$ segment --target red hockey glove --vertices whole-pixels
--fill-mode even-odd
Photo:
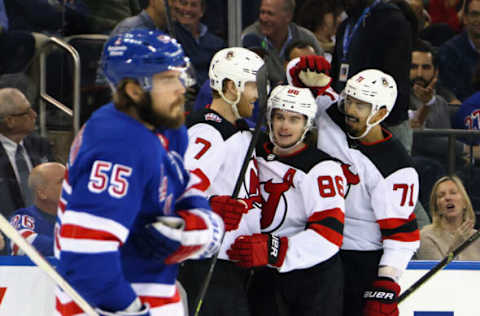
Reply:
[[[280,267],[282,265],[285,258],[288,247],[288,238],[284,237],[279,237],[268,234],[255,234],[251,235],[244,235],[238,237],[227,252],[230,259],[234,261],[238,261],[237,265],[247,268],[262,266],[269,264],[276,267]]]
[[[312,55],[310,56],[305,56],[301,57],[297,64],[292,67],[288,70],[293,85],[297,87],[310,88],[315,97],[323,94],[330,86],[332,79],[329,75],[331,64],[322,56]]]
[[[381,277],[374,282],[371,289],[364,291],[364,298],[366,302],[363,313],[364,316],[398,316],[399,314],[397,303],[397,297],[400,291],[400,286],[396,282],[389,278]]]
[[[209,201],[211,209],[216,213],[223,219],[225,226],[225,231],[229,231],[237,229],[241,220],[243,214],[247,213],[249,209],[249,205],[245,201],[241,199],[235,199],[229,196],[212,196]]]

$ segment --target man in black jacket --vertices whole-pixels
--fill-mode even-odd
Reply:
[[[0,200],[0,213],[6,217],[10,216],[13,211],[19,208],[25,207],[31,204],[32,200],[31,192],[28,188],[28,174],[33,167],[43,162],[49,161],[53,161],[53,157],[50,146],[47,140],[36,135],[32,134],[35,126],[35,122],[37,115],[24,95],[18,89],[10,88],[0,89]]]
[[[342,0],[348,17],[339,27],[336,34],[336,44],[332,64],[333,88],[339,92],[343,90],[346,82],[350,77],[364,69],[378,69],[392,76],[398,86],[398,96],[394,107],[389,116],[385,119],[384,123],[405,146],[410,152],[412,141],[412,132],[408,125],[408,109],[410,89],[409,78],[409,72],[411,56],[412,38],[412,30],[411,25],[400,8],[393,4],[384,2],[380,0]]]

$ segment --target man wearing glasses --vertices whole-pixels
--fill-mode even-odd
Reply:
[[[31,169],[42,162],[53,161],[53,157],[50,146],[47,140],[38,136],[33,134],[37,113],[32,109],[30,104],[22,92],[17,89],[11,88],[0,89],[0,204],[0,212],[6,217],[10,216],[13,211],[19,208],[26,207],[32,204],[32,194],[28,186],[28,176]]]

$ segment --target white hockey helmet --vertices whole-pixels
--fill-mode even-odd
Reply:
[[[317,111],[317,105],[314,97],[308,88],[299,88],[289,85],[279,85],[273,89],[267,103],[267,122],[270,130],[269,135],[271,142],[276,145],[273,133],[272,122],[272,114],[274,109],[278,109],[291,112],[302,114],[306,116],[306,122],[303,134],[296,143],[288,148],[284,148],[282,149],[287,150],[294,147],[301,142],[302,142],[306,134],[312,127]]]
[[[223,100],[232,105],[233,112],[238,120],[240,117],[237,106],[245,86],[245,82],[256,82],[257,71],[263,66],[264,62],[262,58],[255,53],[247,49],[240,47],[233,47],[231,48],[226,48],[219,51],[214,55],[210,64],[209,73],[210,87],[218,92],[223,99]],[[223,83],[225,79],[232,80],[237,87],[238,93],[235,101],[228,100],[223,93]]]
[[[356,139],[364,137],[370,130],[374,126],[378,124],[386,118],[393,108],[397,97],[397,86],[395,80],[389,75],[377,69],[367,69],[356,74],[347,81],[346,86],[342,94],[342,98],[344,99],[348,96],[371,104],[372,106],[371,111],[367,119],[367,129],[359,136],[353,136],[349,134],[349,137]],[[370,122],[371,118],[383,107],[385,107],[388,113],[380,120],[372,124]],[[337,103],[343,107],[343,102]]]

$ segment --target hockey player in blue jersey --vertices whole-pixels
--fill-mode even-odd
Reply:
[[[184,311],[178,289],[175,284],[179,261],[208,257],[217,251],[224,230],[221,218],[210,210],[207,200],[190,187],[190,175],[183,167],[183,157],[188,141],[184,122],[184,98],[185,88],[182,83],[187,60],[181,47],[175,40],[160,32],[136,30],[115,36],[105,44],[102,60],[103,71],[115,90],[114,101],[96,111],[77,135],[72,145],[58,211],[55,241],[55,255],[59,259],[58,272],[102,315],[183,315]],[[59,315],[85,315],[61,289],[57,289],[56,309]]]
[[[14,212],[10,218],[11,223],[27,241],[33,245],[43,256],[53,256],[53,236],[56,212],[65,171],[65,167],[59,163],[49,162],[38,165],[31,170],[28,181],[34,196],[33,205],[26,208],[22,208]],[[9,253],[12,255],[24,255],[24,252],[15,244],[9,242]]]

